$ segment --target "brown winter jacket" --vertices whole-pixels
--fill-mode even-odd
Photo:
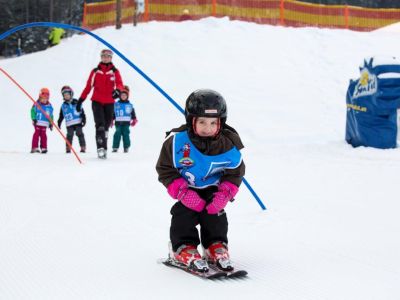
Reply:
[[[217,155],[228,151],[236,146],[238,150],[242,149],[244,147],[238,134],[233,128],[225,124],[222,130],[216,138],[203,138],[196,135],[189,128],[188,132],[190,140],[199,151],[206,155]],[[172,149],[173,138],[170,135],[165,141],[162,147],[161,152],[156,167],[158,175],[158,179],[166,188],[174,180],[181,177],[180,173],[178,171],[174,166],[173,162]],[[245,171],[245,165],[243,161],[236,169],[226,169],[220,180],[221,182],[228,181],[238,186],[241,184]],[[181,132],[187,130],[187,125],[183,125],[178,128],[173,129],[167,133],[167,137],[172,132]]]

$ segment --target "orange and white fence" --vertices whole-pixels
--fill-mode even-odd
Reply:
[[[116,9],[117,7],[116,0],[111,0],[109,1],[101,1],[89,3],[84,3],[83,17],[82,26],[89,29],[93,29],[97,28],[116,24]],[[132,23],[135,13],[136,6],[135,5],[135,0],[122,0],[121,23]]]
[[[340,28],[361,31],[369,31],[400,21],[400,8],[367,8],[344,5],[328,5],[316,4],[293,0],[135,0],[122,0],[122,23],[132,22],[135,13],[136,1],[144,2],[144,10],[140,17],[140,22],[153,21],[177,21],[190,19],[195,20],[210,16],[219,17],[228,17],[233,20],[240,20],[264,24],[300,27],[306,26],[328,28]],[[116,0],[85,4],[83,26],[90,29],[115,24],[116,14]]]

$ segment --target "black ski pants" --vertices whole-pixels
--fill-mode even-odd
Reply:
[[[114,109],[114,103],[108,104],[103,104],[96,101],[92,101],[92,107],[95,124],[96,132],[96,141],[97,149],[102,148],[107,149],[108,130],[110,126],[113,119]]]
[[[200,242],[206,250],[212,243],[213,243],[218,241],[228,243],[227,232],[228,234],[228,222],[226,213],[223,209],[219,214],[213,215],[208,214],[206,209],[199,213],[186,207],[179,201],[171,207],[171,215],[172,215],[170,231],[170,238],[172,245],[173,251],[176,251],[182,244],[199,246]],[[207,204],[211,202],[213,194],[218,189],[215,187],[210,187],[203,190],[196,190],[202,199],[206,200]],[[196,226],[200,224],[200,237]]]
[[[72,145],[74,133],[76,133],[77,136],[79,141],[79,144],[81,148],[85,148],[86,146],[85,137],[84,137],[82,125],[78,124],[76,125],[74,125],[67,127],[67,139],[70,143]],[[68,144],[66,144],[66,149],[69,150]]]

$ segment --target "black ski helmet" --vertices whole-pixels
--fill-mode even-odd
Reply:
[[[64,93],[70,93],[72,99],[73,95],[73,91],[71,87],[67,85],[66,85],[64,86],[63,86],[61,90],[61,94],[64,95]]]
[[[188,127],[192,125],[192,121],[194,117],[211,117],[220,118],[221,122],[221,127],[225,124],[227,117],[227,106],[225,100],[222,95],[217,92],[213,90],[207,89],[200,89],[195,91],[190,94],[186,101],[185,110],[185,116]]]

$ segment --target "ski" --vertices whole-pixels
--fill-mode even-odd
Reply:
[[[235,269],[231,271],[226,271],[222,270],[217,266],[214,264],[209,263],[210,270],[211,269],[218,271],[223,272],[225,273],[227,278],[237,278],[246,277],[248,274],[248,272],[242,269]]]
[[[169,258],[165,259],[161,259],[160,262],[167,266],[177,268],[182,270],[197,277],[199,277],[205,279],[212,279],[225,278],[227,275],[227,273],[221,270],[213,268],[211,268],[206,272],[200,272],[190,268],[180,263],[173,259]]]
[[[248,272],[244,270],[232,270],[234,271],[226,272],[227,273],[227,277],[230,278],[237,278],[246,277],[248,274]]]
[[[224,271],[220,269],[214,264],[209,264],[209,272],[201,272],[191,269],[184,265],[171,258],[166,259],[160,259],[159,262],[167,266],[177,268],[182,270],[195,276],[205,279],[231,278],[242,278],[248,276],[248,271],[241,269],[235,269],[232,271]]]

